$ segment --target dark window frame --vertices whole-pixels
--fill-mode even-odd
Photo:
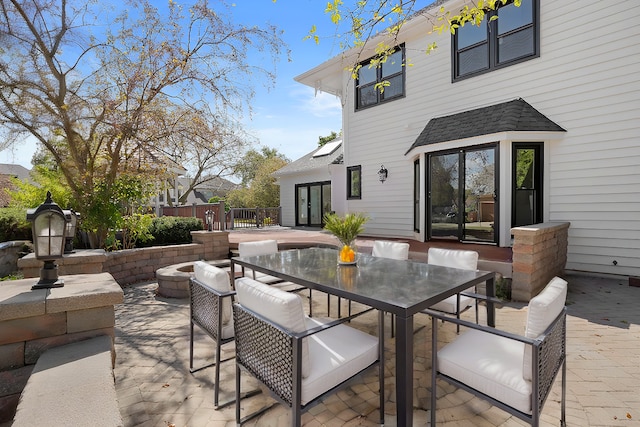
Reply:
[[[503,6],[499,6],[495,11],[488,12],[481,25],[487,27],[487,35],[485,39],[458,50],[458,31],[452,36],[451,49],[451,72],[452,82],[460,81],[533,59],[540,57],[540,0],[532,0],[532,22],[513,29],[502,34],[498,34],[498,24],[499,18],[492,21],[488,21],[495,15],[500,16],[500,9],[513,4],[513,0]],[[499,51],[498,47],[500,38],[511,36],[531,29],[533,32],[533,53],[519,56],[515,58],[506,60],[501,62],[499,59]],[[487,66],[477,70],[466,73],[462,75],[459,74],[459,53],[466,52],[487,44]],[[465,25],[473,25],[471,22]]]
[[[362,199],[362,174],[361,165],[356,166],[351,166],[347,167],[347,183],[346,181],[347,189],[347,200]],[[352,191],[354,186],[352,185],[355,172],[359,175],[356,187],[357,187],[357,191]]]
[[[364,69],[368,69],[370,63],[376,57],[373,57],[359,64],[358,77],[355,81],[355,100],[354,107],[355,111],[360,111],[382,104],[405,97],[406,93],[406,56],[404,43],[395,47],[396,51],[401,50],[402,60],[400,71],[387,75],[383,75],[383,66],[375,67],[376,79],[362,84],[360,82],[360,70]],[[401,77],[401,89],[400,93],[390,96],[385,96],[384,92],[380,93],[380,90],[374,88],[375,85],[384,81],[388,81],[399,76]],[[369,89],[374,91],[376,95],[376,102],[365,105],[361,105],[361,97],[362,89]]]

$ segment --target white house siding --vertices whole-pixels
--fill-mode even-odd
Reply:
[[[407,68],[405,98],[354,113],[354,85],[345,71],[342,89],[347,98],[344,110],[345,166],[362,165],[362,200],[348,200],[348,210],[366,212],[372,217],[366,228],[367,234],[394,237],[415,237],[413,230],[413,161],[427,146],[405,156],[407,150],[430,119],[521,98],[568,131],[560,140],[545,141],[545,221],[571,221],[567,269],[640,276],[640,11],[635,0],[607,2],[597,0],[562,2],[541,1],[541,55],[536,59],[454,83],[451,79],[450,37],[433,35],[406,42],[407,56],[414,65]],[[510,179],[510,141],[501,141],[501,198],[503,214],[508,215],[510,190],[505,183]],[[437,40],[439,49],[430,55],[421,53],[434,36]],[[389,179],[381,184],[376,173],[382,163],[389,170]],[[427,149],[438,151],[451,145],[437,144]],[[425,22],[424,35],[431,28]],[[508,224],[500,232],[508,234]]]
[[[302,184],[328,181],[331,179],[328,170],[328,166],[321,170],[310,170],[303,173],[295,174],[290,174],[279,177],[280,189],[280,198],[282,210],[282,226],[296,226],[295,207],[296,200],[295,189],[295,184]]]

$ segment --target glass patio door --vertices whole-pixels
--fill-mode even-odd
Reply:
[[[323,215],[331,210],[331,186],[330,182],[321,182],[323,183],[303,184],[296,185],[296,226],[304,226],[323,227],[322,221]]]
[[[427,188],[428,192],[428,216],[427,221],[428,239],[437,238],[497,243],[496,226],[496,159],[497,145],[469,148],[451,152],[433,153],[428,156]]]

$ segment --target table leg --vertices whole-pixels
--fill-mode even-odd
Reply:
[[[400,316],[396,316],[396,377],[397,424],[398,427],[413,426],[413,315],[406,318]]]
[[[495,286],[494,279],[492,278],[486,281],[486,293],[488,298],[487,301],[487,325],[491,327],[495,327],[495,308],[493,300],[491,299],[495,297]]]

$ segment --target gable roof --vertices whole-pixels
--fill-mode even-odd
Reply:
[[[443,142],[456,140],[507,131],[533,131],[566,132],[563,128],[538,111],[521,98],[514,100],[438,118],[431,119],[407,152],[416,147]]]
[[[0,164],[0,175],[4,175],[14,177],[22,180],[26,180],[30,178],[30,170],[18,164]]]
[[[321,154],[324,147],[320,147],[300,158],[286,165],[272,174],[275,177],[303,172],[320,168],[325,167],[331,164],[341,164],[343,156],[343,146],[342,139],[336,139],[332,141],[327,142],[325,146],[329,144],[335,143],[335,148],[327,154],[321,155],[317,155],[316,153]]]

